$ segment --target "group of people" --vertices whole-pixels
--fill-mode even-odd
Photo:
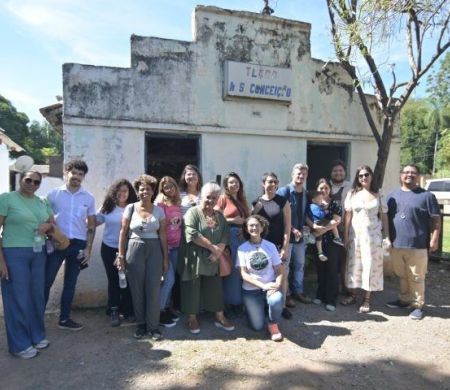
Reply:
[[[49,345],[45,332],[44,312],[52,286],[61,265],[65,261],[64,279],[58,327],[76,332],[84,326],[71,318],[71,308],[79,272],[89,264],[96,227],[104,223],[101,253],[108,281],[108,312],[113,327],[126,320],[136,321],[135,338],[150,336],[154,341],[162,338],[160,327],[174,327],[181,312],[187,316],[188,329],[193,335],[201,332],[199,313],[206,311],[214,313],[214,326],[228,332],[235,330],[233,319],[245,314],[252,329],[261,330],[266,327],[272,340],[281,342],[280,320],[293,317],[290,309],[298,303],[322,305],[329,311],[336,311],[340,289],[343,294],[342,305],[359,304],[359,313],[368,313],[371,309],[371,292],[383,290],[383,256],[389,251],[394,270],[400,279],[399,299],[386,305],[392,308],[410,308],[411,319],[421,319],[423,315],[425,278],[429,251],[436,251],[440,229],[440,211],[435,197],[418,186],[419,168],[411,164],[404,167],[400,174],[401,187],[386,197],[380,189],[375,187],[371,168],[365,165],[358,168],[352,184],[346,180],[346,167],[342,161],[333,162],[329,178],[321,178],[308,193],[305,187],[309,169],[306,164],[294,164],[291,184],[280,186],[276,173],[268,172],[261,177],[262,195],[249,204],[246,197],[243,181],[237,173],[231,172],[224,177],[222,186],[214,182],[203,183],[200,171],[193,165],[185,166],[178,183],[173,177],[165,176],[159,180],[144,173],[132,183],[125,179],[118,180],[110,186],[100,208],[95,211],[95,198],[80,185],[89,169],[83,160],[73,160],[64,165],[65,184],[49,193],[46,199],[35,196],[43,177],[37,172],[27,172],[21,177],[19,190],[0,195],[0,226],[2,233],[0,252],[0,276],[9,352],[23,358],[32,358]],[[303,292],[306,246],[311,243],[317,271],[317,291],[313,300]],[[57,227],[70,241],[65,248],[53,247],[50,234]],[[231,258],[232,270],[221,277],[221,262]],[[356,295],[362,290],[362,302]]]

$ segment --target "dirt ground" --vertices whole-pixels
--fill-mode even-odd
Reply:
[[[237,330],[229,334],[214,327],[212,316],[207,314],[200,316],[201,330],[200,335],[191,335],[187,330],[184,317],[175,328],[164,330],[165,340],[160,342],[138,341],[132,338],[134,326],[127,325],[112,329],[103,309],[74,311],[73,317],[86,326],[81,332],[70,332],[57,329],[57,317],[51,314],[46,317],[50,347],[34,359],[25,361],[8,355],[4,325],[0,326],[0,388],[5,390],[22,389],[186,389],[194,388],[223,389],[444,389],[450,389],[450,263],[431,263],[427,283],[427,298],[426,317],[421,321],[409,320],[407,311],[387,309],[382,303],[396,298],[396,279],[386,279],[385,291],[374,295],[373,310],[370,314],[358,314],[355,307],[338,306],[336,312],[331,313],[318,306],[298,304],[292,320],[282,322],[281,327],[286,339],[281,343],[270,342],[264,332],[258,333],[248,330],[244,319],[235,320]],[[307,277],[307,292],[313,295],[314,275]]]

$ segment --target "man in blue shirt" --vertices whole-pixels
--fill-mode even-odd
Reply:
[[[292,306],[292,298],[304,303],[311,303],[312,301],[309,297],[305,296],[303,286],[305,258],[306,245],[302,236],[302,231],[305,221],[305,214],[307,202],[307,192],[304,187],[308,174],[309,167],[306,164],[296,163],[292,170],[292,182],[288,185],[278,190],[277,193],[289,201],[291,209],[291,234],[290,238],[288,258],[286,266],[288,270],[284,277],[289,278],[289,285],[290,299],[287,299],[286,306]]]
[[[418,184],[420,170],[415,164],[408,164],[402,170],[400,175],[401,187],[389,194],[387,202],[389,208],[388,213],[392,246],[391,257],[395,274],[400,278],[400,290],[399,299],[385,304],[391,308],[413,308],[408,317],[415,320],[423,319],[423,309],[425,298],[425,276],[427,271],[428,257],[428,251],[432,252],[438,250],[438,240],[441,226],[441,222],[439,206],[435,197],[432,193],[422,189]]]
[[[95,214],[95,200],[92,194],[82,188],[81,184],[88,170],[86,163],[81,160],[72,160],[65,165],[64,173],[66,184],[49,192],[47,198],[53,210],[57,226],[70,240],[70,244],[65,250],[56,250],[48,256],[46,265],[45,298],[47,304],[51,287],[64,260],[65,264],[64,284],[61,299],[61,306],[58,328],[75,331],[81,330],[83,326],[70,318],[71,305],[74,297],[77,280],[80,271],[83,267],[78,257],[82,257],[82,264],[87,264],[90,258],[95,232],[96,223]]]

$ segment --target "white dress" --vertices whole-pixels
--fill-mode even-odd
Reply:
[[[349,234],[349,246],[347,256],[347,260],[345,280],[347,288],[361,288],[367,291],[379,291],[383,290],[383,260],[382,237],[382,225],[380,217],[380,213],[386,213],[388,209],[385,198],[381,190],[380,190],[377,197],[367,202],[363,201],[359,193],[354,194],[348,192],[345,202],[345,210],[353,212]]]

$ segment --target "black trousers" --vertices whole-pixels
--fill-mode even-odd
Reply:
[[[317,290],[316,297],[326,304],[336,306],[339,290],[339,276],[340,258],[339,256],[340,246],[332,242],[333,241],[329,239],[323,241],[323,252],[328,258],[328,260],[324,262],[319,260],[317,256],[317,251],[315,251],[315,260],[317,272],[318,287]]]
[[[113,308],[119,308],[119,311],[125,316],[133,316],[133,309],[131,296],[128,285],[124,290],[120,288],[117,268],[113,264],[116,258],[117,248],[110,247],[103,243],[102,242],[101,251],[101,255],[104,265],[108,281],[108,312]]]

